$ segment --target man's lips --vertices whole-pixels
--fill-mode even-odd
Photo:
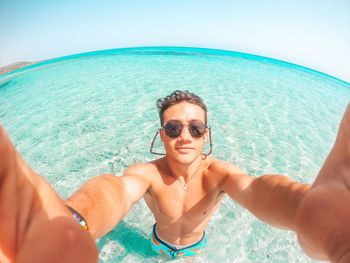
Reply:
[[[192,147],[187,147],[183,146],[181,147],[176,147],[176,150],[181,153],[187,153],[195,149]]]

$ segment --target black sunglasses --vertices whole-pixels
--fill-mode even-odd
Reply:
[[[191,131],[193,127],[194,122],[192,122],[188,127],[189,130],[192,137],[199,138],[205,134],[206,127],[207,129],[208,127],[210,144],[210,149],[208,153],[207,154],[203,154],[205,158],[211,154],[213,149],[211,148],[213,147],[211,135],[211,128],[202,123],[202,124],[204,127],[202,131],[202,127],[200,130],[203,132],[199,132],[197,135],[197,131],[191,133]],[[168,125],[169,132],[169,134],[167,133],[166,128],[170,121],[163,127],[166,133],[169,137],[174,138],[178,137],[181,133],[184,125],[178,122],[180,124],[180,128],[175,132],[171,133],[172,129],[169,129],[170,128]],[[150,153],[158,155],[167,155],[163,153],[154,152],[153,149],[154,144],[157,136],[160,130],[160,128],[156,133],[152,141],[150,149]],[[174,136],[174,137],[170,137],[172,136]],[[198,135],[201,134],[203,135]]]
[[[163,126],[165,132],[168,137],[172,138],[176,138],[180,136],[184,127],[184,126],[188,126],[189,133],[190,133],[193,138],[200,138],[205,134],[207,127],[203,122],[199,121],[195,121],[189,122],[191,123],[187,125],[183,125],[180,121],[174,121],[170,120],[172,121],[167,122],[165,126]]]

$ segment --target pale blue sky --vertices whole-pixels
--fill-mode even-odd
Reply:
[[[268,1],[258,0],[172,0],[127,0],[123,1],[89,0],[0,0],[0,67],[16,61],[35,61],[90,51],[127,47],[146,46],[187,46],[222,49],[261,55],[294,63],[320,71],[350,82],[350,0],[298,0],[290,1],[272,0]]]

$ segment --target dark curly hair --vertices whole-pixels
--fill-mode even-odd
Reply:
[[[205,114],[205,124],[207,124],[207,108],[200,97],[197,95],[186,90],[184,91],[177,90],[172,93],[164,98],[159,98],[156,103],[159,112],[160,122],[162,127],[163,125],[163,112],[171,106],[185,101],[186,102],[194,104],[199,106],[204,110]]]

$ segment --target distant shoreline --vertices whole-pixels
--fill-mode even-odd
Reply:
[[[40,60],[42,61],[31,62],[25,61],[15,62],[3,67],[0,67],[0,76],[16,70],[21,68],[29,66],[35,64],[45,61],[46,60]]]

